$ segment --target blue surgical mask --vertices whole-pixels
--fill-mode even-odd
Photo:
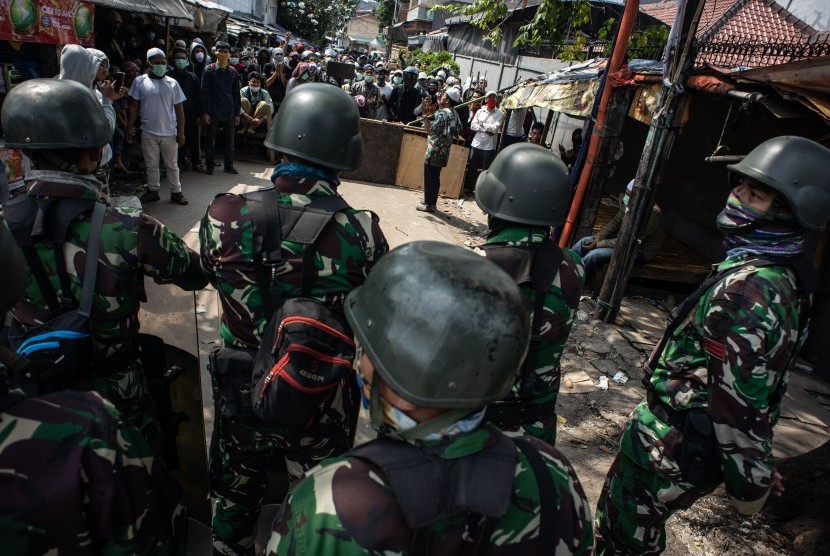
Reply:
[[[394,84],[400,84],[403,82],[403,78],[397,76],[392,78],[392,80]]]
[[[368,83],[372,83],[374,80],[374,76],[370,75],[365,75],[363,79],[364,79],[364,81]]]
[[[180,69],[184,69],[188,66],[188,61],[185,59],[176,59],[174,60],[175,66],[176,68]]]
[[[238,65],[239,61],[239,58],[230,58],[229,61],[230,64],[235,66]]]
[[[355,77],[354,81],[356,82],[360,81],[364,79],[364,75],[361,73],[359,72],[355,74]]]
[[[152,65],[152,73],[158,77],[162,77],[166,74],[167,70],[167,65],[165,64],[156,64]]]

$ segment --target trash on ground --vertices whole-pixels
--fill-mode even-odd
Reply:
[[[559,424],[567,424],[568,420],[564,417],[560,415],[557,415],[557,420]]]
[[[608,381],[607,376],[603,375],[599,377],[598,387],[602,390],[607,390],[608,388]]]
[[[619,371],[614,375],[612,379],[616,382],[621,384],[625,384],[629,379],[628,375],[623,372],[624,371]]]

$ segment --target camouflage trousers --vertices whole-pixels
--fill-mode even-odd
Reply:
[[[229,555],[253,555],[256,524],[267,488],[270,471],[275,467],[276,458],[284,458],[288,477],[291,482],[302,477],[304,473],[325,459],[342,454],[352,447],[357,406],[351,388],[339,389],[328,409],[318,424],[299,435],[288,435],[284,429],[268,426],[249,418],[217,418],[217,430],[212,440],[210,454],[212,509],[212,533],[214,554]]]
[[[156,454],[161,454],[164,443],[160,424],[157,418],[155,404],[151,396],[145,374],[140,361],[134,359],[119,370],[103,375],[93,377],[91,389],[96,391],[116,407],[125,421],[136,427],[144,438],[150,445]]]
[[[636,408],[620,442],[622,449],[617,455],[607,475],[595,513],[594,530],[597,556],[624,555],[650,556],[662,553],[665,548],[665,523],[675,511],[688,509],[698,499],[712,492],[719,483],[704,486],[682,481],[680,468],[675,455],[680,453],[680,443],[670,441],[677,436],[661,438],[655,442],[652,430],[639,435],[637,417],[641,407]],[[656,464],[643,464],[653,452],[654,445],[644,445],[650,443],[661,443],[659,469]],[[637,461],[628,454],[628,450],[638,451],[642,458]]]

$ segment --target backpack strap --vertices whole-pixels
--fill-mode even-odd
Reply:
[[[282,304],[282,293],[276,278],[276,269],[284,263],[281,250],[283,241],[289,241],[303,245],[302,262],[302,297],[308,297],[317,274],[314,265],[317,241],[336,213],[349,208],[345,200],[338,196],[313,196],[310,205],[302,206],[281,205],[277,202],[276,189],[272,186],[255,192],[243,194],[250,212],[255,233],[254,248],[254,262],[257,267],[258,285],[262,291],[269,291],[266,303],[266,311],[269,316]]]
[[[556,514],[555,485],[547,466],[536,448],[525,437],[515,437],[511,439],[525,456],[537,483],[540,503],[539,543],[538,554],[554,554],[556,550],[555,534],[556,528]]]
[[[282,240],[281,221],[274,187],[270,186],[241,196],[245,199],[251,217],[254,230],[254,250],[253,255],[254,263],[257,273],[257,283],[261,292],[269,292],[264,298],[266,313],[268,319],[282,302],[282,293],[276,281],[276,268],[283,264],[281,249]]]
[[[106,205],[102,203],[95,203],[90,224],[90,232],[87,245],[84,280],[81,295],[79,309],[79,314],[86,317],[90,316],[97,277],[98,259],[99,257],[104,217],[106,212]]]
[[[15,239],[23,252],[33,276],[46,300],[47,306],[53,314],[58,314],[74,307],[75,302],[71,294],[71,283],[66,268],[62,247],[66,241],[70,225],[81,215],[92,209],[93,213],[86,253],[95,253],[91,261],[87,258],[81,303],[82,311],[86,308],[85,316],[89,316],[95,284],[102,225],[106,209],[104,204],[86,199],[46,198],[35,198],[28,196],[21,196],[9,203],[6,207],[7,220]],[[57,271],[61,285],[62,297],[58,299],[57,293],[53,287],[35,246],[35,242],[44,239],[50,241],[53,245]],[[87,277],[91,277],[91,282],[87,287]],[[31,188],[36,191],[37,183]],[[86,304],[84,295],[86,291]]]
[[[526,400],[530,398],[535,377],[535,372],[538,362],[538,354],[541,342],[541,330],[543,322],[544,306],[548,291],[558,273],[564,258],[564,253],[553,241],[550,237],[546,237],[540,248],[535,251],[532,270],[532,281],[535,295],[534,308],[534,314],[531,325],[531,333],[529,347],[521,372],[522,380],[520,390],[521,399]]]
[[[538,363],[538,353],[541,342],[541,331],[543,323],[544,307],[548,291],[559,272],[564,256],[564,251],[548,236],[536,249],[519,248],[500,244],[493,244],[481,246],[488,258],[504,270],[520,285],[530,284],[533,288],[534,293],[533,318],[531,324],[531,336],[527,354],[521,369],[520,398],[525,400],[530,397],[535,377],[535,370]]]

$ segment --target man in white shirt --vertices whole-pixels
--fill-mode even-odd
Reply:
[[[526,119],[528,108],[519,108],[511,111],[508,119],[507,126],[505,130],[505,134],[499,148],[501,150],[512,144],[522,142],[524,139],[524,124]]]
[[[147,59],[151,67],[147,74],[141,75],[134,80],[128,94],[132,101],[129,110],[126,137],[130,144],[133,140],[133,127],[140,112],[142,133],[141,142],[147,177],[147,189],[141,197],[142,203],[154,202],[159,200],[160,181],[159,158],[163,160],[171,193],[171,201],[181,205],[188,205],[187,199],[183,196],[177,160],[179,147],[185,144],[184,126],[185,122],[183,102],[187,99],[177,81],[167,75],[167,61],[165,53],[160,48],[151,48],[147,53]]]
[[[469,192],[474,191],[476,182],[481,171],[488,169],[495,156],[499,133],[504,119],[504,113],[496,107],[497,103],[497,95],[495,91],[488,91],[485,96],[484,106],[476,112],[471,123],[471,128],[475,133],[471,145],[471,152],[465,182],[465,190]]]
[[[390,101],[393,89],[392,85],[387,81],[388,75],[388,70],[384,67],[380,67],[376,69],[377,85],[380,90],[381,96],[381,101],[378,107],[377,111],[376,120],[391,120],[391,115],[388,106],[389,101]]]

